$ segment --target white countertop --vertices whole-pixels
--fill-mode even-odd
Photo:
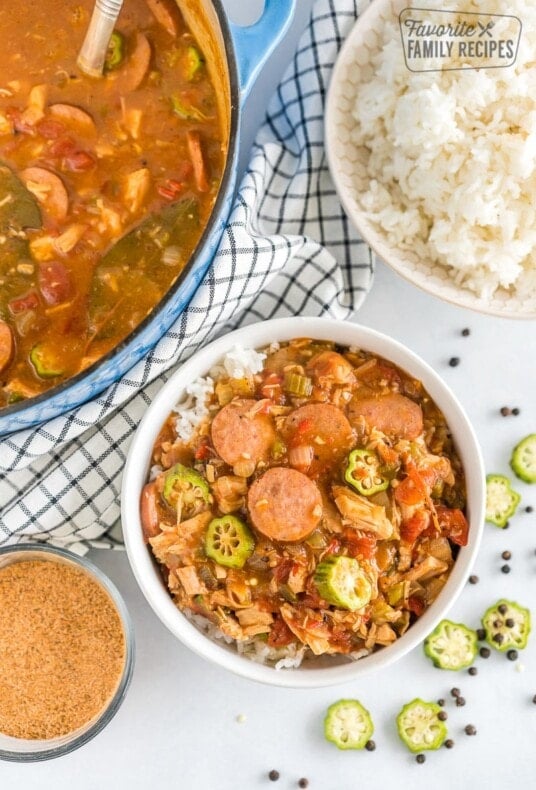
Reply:
[[[419,647],[393,667],[342,686],[310,691],[267,688],[228,674],[196,657],[165,630],[141,596],[124,553],[92,552],[91,558],[119,587],[135,621],[137,657],[132,685],[123,706],[108,727],[85,747],[56,761],[29,765],[0,764],[0,780],[4,788],[51,790],[150,790],[252,790],[271,787],[290,790],[302,776],[309,778],[311,790],[346,790],[394,787],[441,790],[452,787],[497,790],[536,788],[536,706],[531,701],[536,691],[536,634],[516,664],[496,652],[487,660],[477,659],[478,676],[435,670]],[[444,377],[465,407],[481,441],[487,470],[508,474],[508,461],[513,444],[536,428],[536,324],[492,319],[452,307],[420,292],[380,264],[372,291],[355,320],[391,335],[417,352]],[[475,570],[481,582],[468,586],[449,616],[476,628],[485,608],[504,595],[536,610],[536,513],[526,514],[522,507],[506,532],[487,524]],[[397,738],[394,720],[402,704],[419,695],[425,699],[447,698],[448,726],[456,747],[428,754],[425,765],[419,765]],[[341,697],[357,697],[370,709],[375,723],[376,752],[340,752],[323,740],[322,723],[326,707]],[[250,143],[267,93],[272,90],[307,18],[311,0],[300,0],[299,13],[276,62],[263,76],[247,112],[243,138]],[[524,505],[536,505],[536,487],[517,483]],[[457,685],[468,702],[465,707],[456,709],[448,692]],[[510,575],[500,572],[502,550],[512,551]],[[502,418],[498,410],[504,405],[520,407],[521,415]],[[469,738],[462,730],[467,723],[475,724],[477,735]],[[266,774],[276,768],[282,777],[272,784]],[[453,355],[462,360],[457,368],[447,365]],[[239,0],[226,0],[230,9],[239,9]],[[470,337],[461,337],[463,327],[471,328]]]

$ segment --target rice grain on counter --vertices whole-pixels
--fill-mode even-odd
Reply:
[[[372,58],[373,77],[358,87],[354,113],[357,122],[353,143],[370,151],[367,164],[369,188],[359,199],[368,219],[385,231],[388,243],[400,250],[413,251],[418,258],[447,266],[454,281],[489,299],[498,288],[510,289],[522,298],[536,293],[536,211],[533,204],[536,191],[536,72],[533,61],[536,50],[536,7],[522,0],[444,0],[440,10],[515,15],[522,19],[523,28],[516,63],[509,68],[452,70],[414,73],[406,67],[397,16],[385,23],[379,50]],[[505,27],[502,37],[509,37],[509,27],[518,24],[513,17],[500,23]]]

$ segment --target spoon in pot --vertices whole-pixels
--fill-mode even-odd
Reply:
[[[123,0],[96,0],[92,16],[77,62],[80,69],[86,74],[93,77],[101,77],[110,40],[113,32],[114,26],[123,5]]]

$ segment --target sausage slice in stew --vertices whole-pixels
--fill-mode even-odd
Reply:
[[[267,460],[276,437],[272,418],[258,411],[258,401],[251,399],[241,399],[228,404],[218,412],[213,421],[211,428],[212,442],[217,453],[226,463],[232,466],[240,462],[248,460],[256,464],[260,461]]]
[[[284,541],[298,541],[307,537],[318,525],[322,516],[322,500],[320,491],[314,482],[302,473],[295,470],[281,467],[273,467],[254,482],[249,491],[248,500],[248,508],[251,520],[256,529],[270,539]]]
[[[355,425],[362,417],[370,428],[374,427],[392,438],[400,438],[413,440],[423,432],[423,415],[421,407],[416,403],[407,397],[395,392],[391,392],[383,395],[362,397],[355,396],[349,405],[349,419]]]

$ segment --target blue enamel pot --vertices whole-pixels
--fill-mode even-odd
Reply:
[[[177,0],[191,30],[210,53],[223,86],[224,97],[222,106],[228,131],[228,153],[219,193],[207,226],[188,263],[172,287],[146,319],[119,345],[86,370],[40,396],[8,406],[0,411],[0,436],[41,423],[62,414],[95,397],[122,376],[152,348],[184,310],[207,271],[215,254],[230,212],[236,181],[242,108],[257,75],[285,33],[292,19],[297,0],[266,0],[262,17],[251,27],[240,27],[228,21],[221,0]]]

